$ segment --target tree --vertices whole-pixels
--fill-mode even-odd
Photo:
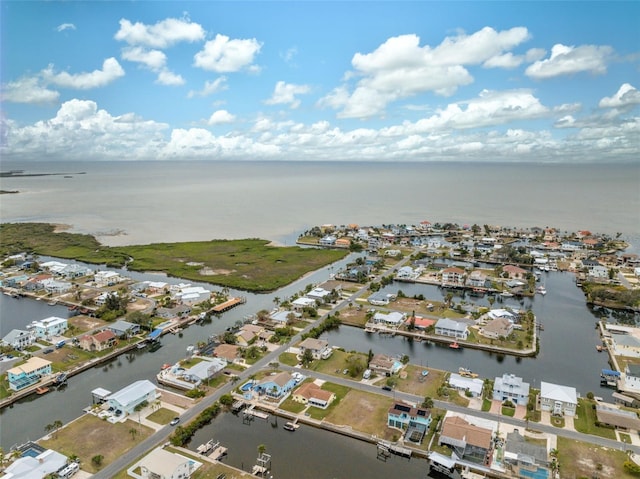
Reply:
[[[424,399],[424,400],[422,403],[422,407],[425,408],[429,409],[433,408],[434,404],[434,402],[432,398],[428,396],[427,395]]]
[[[95,466],[100,467],[103,461],[104,457],[104,456],[99,454],[94,456],[91,459],[91,461]]]
[[[307,367],[313,360],[313,354],[311,350],[309,349],[305,349],[304,353],[303,353],[301,361],[303,365],[303,366]]]
[[[261,444],[257,446],[258,454],[261,456],[265,453],[267,449],[265,444]]]
[[[225,405],[223,406],[229,407],[233,405],[234,400],[232,395],[230,394],[225,394],[221,396],[219,400],[220,404]]]
[[[134,440],[138,433],[138,431],[137,429],[132,427],[132,428],[128,429],[130,430],[128,431],[132,438],[132,440]]]

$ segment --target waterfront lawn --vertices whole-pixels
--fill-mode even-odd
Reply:
[[[380,395],[357,390],[350,390],[340,402],[339,406],[334,409],[325,418],[326,421],[338,426],[349,426],[355,430],[383,438],[389,439],[389,434],[398,434],[398,431],[387,430],[387,413],[393,401],[392,399],[385,396]]]
[[[363,308],[361,309],[357,307],[348,307],[340,311],[340,319],[342,324],[354,326],[359,327],[364,327],[367,322],[367,311]]]
[[[601,447],[578,441],[558,436],[557,440],[558,458],[561,471],[570,471],[573,477],[591,477],[595,474],[600,477],[623,479],[632,479],[634,476],[626,472],[623,467],[624,461],[628,459],[627,455],[622,451]],[[597,467],[600,463],[601,468]]]
[[[308,405],[295,401],[290,396],[282,402],[279,407],[281,409],[292,413],[297,414],[301,413]],[[304,381],[307,382],[309,381]]]
[[[91,414],[85,414],[77,420],[64,427],[55,433],[52,433],[50,439],[39,441],[40,446],[53,449],[67,456],[77,455],[81,462],[83,470],[92,473],[96,472],[100,469],[92,463],[91,458],[98,455],[103,456],[103,464],[109,464],[133,446],[150,436],[154,431],[131,420],[120,423],[112,424]],[[130,431],[136,430],[135,434]]]
[[[145,418],[157,424],[164,425],[168,424],[176,415],[175,411],[162,407],[149,415]]]
[[[298,360],[296,354],[292,353],[288,353],[286,352],[280,355],[278,359],[282,364],[294,367],[298,364]]]
[[[437,397],[437,391],[443,383],[445,378],[445,372],[440,370],[430,369],[415,365],[409,364],[402,370],[406,373],[406,377],[398,377],[397,382],[396,389],[400,391],[424,397],[428,396],[433,397]],[[421,375],[424,370],[430,371],[426,377]],[[386,378],[383,378],[383,381],[378,383],[382,385],[386,382]]]
[[[310,417],[317,420],[322,420],[330,414],[333,410],[337,408],[345,396],[349,393],[350,388],[332,383],[326,382],[320,387],[325,390],[333,392],[336,396],[334,400],[326,409],[322,409],[314,407],[309,407],[308,411],[307,411]]]
[[[574,426],[576,430],[583,433],[595,435],[616,440],[615,430],[611,428],[597,426],[597,419],[596,412],[594,408],[596,402],[591,400],[580,398],[578,401],[578,405],[576,411],[576,415],[574,418]]]

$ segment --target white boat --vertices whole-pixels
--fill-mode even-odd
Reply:
[[[514,295],[514,294],[507,291],[505,291],[501,293],[501,296],[504,297],[513,297]]]
[[[542,285],[541,285],[536,288],[536,293],[543,295],[543,296],[546,295],[547,292],[545,287]]]

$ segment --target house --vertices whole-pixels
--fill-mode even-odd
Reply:
[[[378,291],[370,295],[367,300],[371,305],[378,306],[384,306],[389,304],[389,302],[395,300],[396,296],[395,294],[390,294]]]
[[[254,389],[258,394],[265,395],[269,398],[274,399],[280,399],[295,387],[296,383],[295,378],[285,371],[272,376],[267,376],[257,383],[254,387]]]
[[[444,268],[441,272],[442,278],[442,286],[463,286],[465,282],[465,273],[463,269],[455,267]]]
[[[259,337],[260,333],[264,331],[264,328],[260,326],[251,324],[247,324],[242,326],[235,336],[238,345],[245,347],[250,346]]]
[[[105,287],[112,286],[124,280],[117,272],[113,271],[97,271],[94,276],[94,281],[97,287]]]
[[[636,391],[640,391],[640,364],[631,363],[627,363],[625,370],[625,388],[632,389]]]
[[[92,335],[83,335],[79,341],[79,346],[84,350],[93,352],[106,350],[111,348],[116,345],[118,340],[116,335],[110,330],[104,330]]]
[[[515,477],[541,477],[542,472],[549,467],[547,448],[543,445],[538,444],[532,441],[528,441],[525,437],[520,434],[518,428],[511,432],[507,433],[504,450],[504,462],[511,470]],[[550,471],[546,470],[547,475],[543,477],[551,477]]]
[[[63,281],[56,280],[51,278],[47,279],[41,281],[43,288],[47,293],[52,294],[62,294],[68,292],[72,287],[71,283]]]
[[[140,325],[123,320],[119,320],[114,323],[107,325],[106,329],[111,331],[118,337],[127,337],[138,334],[140,331]]]
[[[161,318],[169,320],[183,318],[189,315],[191,311],[191,307],[186,304],[181,304],[171,308],[161,307],[157,309],[155,315]]]
[[[327,359],[331,354],[332,350],[329,348],[327,340],[322,340],[309,337],[300,343],[299,346],[300,356],[304,355],[307,350],[311,351],[314,359]]]
[[[172,298],[184,305],[193,305],[207,301],[211,299],[211,291],[199,286],[185,286],[174,292]]]
[[[491,339],[506,338],[512,333],[514,327],[512,322],[507,319],[503,318],[495,318],[490,321],[478,331],[481,335]]]
[[[109,405],[109,407],[113,407],[115,411],[121,411],[125,416],[133,413],[137,406],[145,402],[151,403],[160,397],[156,387],[150,380],[139,380],[116,392],[111,394],[105,398]]]
[[[575,388],[545,382],[541,382],[540,393],[539,397],[540,407],[542,411],[550,412],[554,415],[561,415],[574,416],[576,412],[577,402],[577,394]]]
[[[308,382],[303,384],[293,392],[292,399],[294,401],[323,409],[327,408],[335,398],[335,394],[329,391],[321,389],[322,388],[313,382]]]
[[[596,412],[597,420],[602,424],[614,427],[616,429],[625,430],[640,430],[640,420],[635,412],[623,410],[618,408],[598,403],[596,406]]]
[[[323,237],[318,241],[319,246],[320,245],[325,246],[331,246],[335,245],[337,240],[336,236],[332,235],[327,235]]]
[[[513,279],[525,279],[527,275],[528,271],[524,269],[514,265],[506,265],[502,268],[503,274],[507,275],[508,278]]]
[[[469,461],[485,465],[489,465],[492,452],[493,438],[493,430],[485,427],[474,425],[465,418],[453,415],[447,415],[443,421],[442,430],[438,441],[438,445],[445,445],[453,449],[457,457]]]
[[[640,358],[640,339],[632,334],[611,334],[612,345],[615,355],[631,357]]]
[[[588,275],[590,278],[597,279],[608,279],[609,277],[609,270],[605,266],[599,265],[593,267],[589,269]]]
[[[276,313],[270,314],[269,319],[274,323],[276,327],[284,327],[295,320],[298,317],[300,317],[300,313],[295,313],[292,311],[285,310],[281,311],[277,311]]]
[[[428,430],[432,420],[431,411],[425,408],[415,407],[400,401],[395,401],[388,410],[387,426],[405,431],[405,440],[418,444],[421,443]]]
[[[317,304],[322,304],[327,302],[327,298],[332,292],[319,287],[313,289],[306,294],[306,297],[315,300]]]
[[[506,309],[492,309],[487,313],[487,317],[490,319],[503,318],[508,320],[512,323],[516,322],[518,318],[514,313]]]
[[[52,362],[39,357],[35,356],[30,358],[24,363],[7,370],[7,377],[10,389],[14,391],[19,391],[35,384],[44,376],[52,374]]]
[[[229,363],[234,363],[238,359],[240,347],[236,345],[228,344],[224,343],[217,346],[213,351],[213,356],[223,359]]]
[[[397,328],[402,325],[406,318],[406,313],[397,312],[396,310],[391,312],[387,313],[376,312],[372,318],[373,322],[378,324],[382,324],[389,327]]]
[[[418,330],[425,330],[430,327],[436,325],[436,320],[422,317],[418,316],[410,316],[405,321],[405,326],[409,326],[413,322],[413,327]]]
[[[55,336],[63,335],[68,330],[68,323],[66,319],[53,316],[40,320],[32,321],[26,328],[30,330],[33,330],[37,339],[50,339]]]
[[[504,373],[502,377],[496,377],[494,381],[493,396],[493,400],[506,401],[510,401],[516,405],[527,405],[529,398],[529,394],[530,386],[528,382],[523,382],[522,378],[518,377],[513,374]]]
[[[155,448],[138,463],[142,479],[189,479],[191,476],[192,468],[191,464],[193,461],[183,455],[173,453],[163,448]]]
[[[470,273],[467,278],[466,282],[467,286],[476,288],[480,288],[485,287],[488,279],[487,275],[481,271],[475,270]]]
[[[396,274],[396,279],[413,279],[417,276],[414,270],[411,266],[404,266],[400,268],[399,268]]]
[[[34,456],[26,454],[14,461],[3,470],[3,479],[30,479],[50,477],[65,466],[68,462],[68,458],[59,452],[49,449],[45,449],[35,443],[28,443],[29,452],[38,452]]]
[[[192,383],[197,387],[202,383],[214,377],[227,366],[227,362],[221,358],[214,358],[198,356],[199,362],[198,362],[189,368],[181,371],[180,378],[185,381]]]
[[[35,342],[35,334],[31,331],[26,331],[18,329],[12,329],[6,336],[2,338],[2,344],[17,350],[21,350],[29,346]]]
[[[449,378],[448,383],[450,387],[459,391],[467,392],[473,397],[478,397],[482,395],[482,392],[484,383],[482,379],[466,377],[456,373],[451,373]]]
[[[313,299],[305,297],[300,297],[302,298],[298,298],[291,303],[292,308],[296,311],[301,311],[305,308],[315,308],[317,305],[316,301]]]
[[[466,340],[468,336],[469,332],[468,327],[466,323],[453,320],[446,318],[442,318],[437,321],[435,328],[435,334],[456,338],[457,339]]]
[[[375,373],[381,375],[390,376],[398,372],[402,367],[402,363],[387,355],[381,354],[375,354],[369,363],[369,369]]]

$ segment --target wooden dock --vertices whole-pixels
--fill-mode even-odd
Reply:
[[[249,415],[262,419],[266,420],[269,418],[269,414],[259,411],[255,409],[255,405],[251,405],[248,409],[245,409],[244,413],[245,415]]]
[[[210,311],[215,314],[224,312],[238,305],[246,303],[246,298],[242,297],[235,297],[228,300],[213,307]]]

